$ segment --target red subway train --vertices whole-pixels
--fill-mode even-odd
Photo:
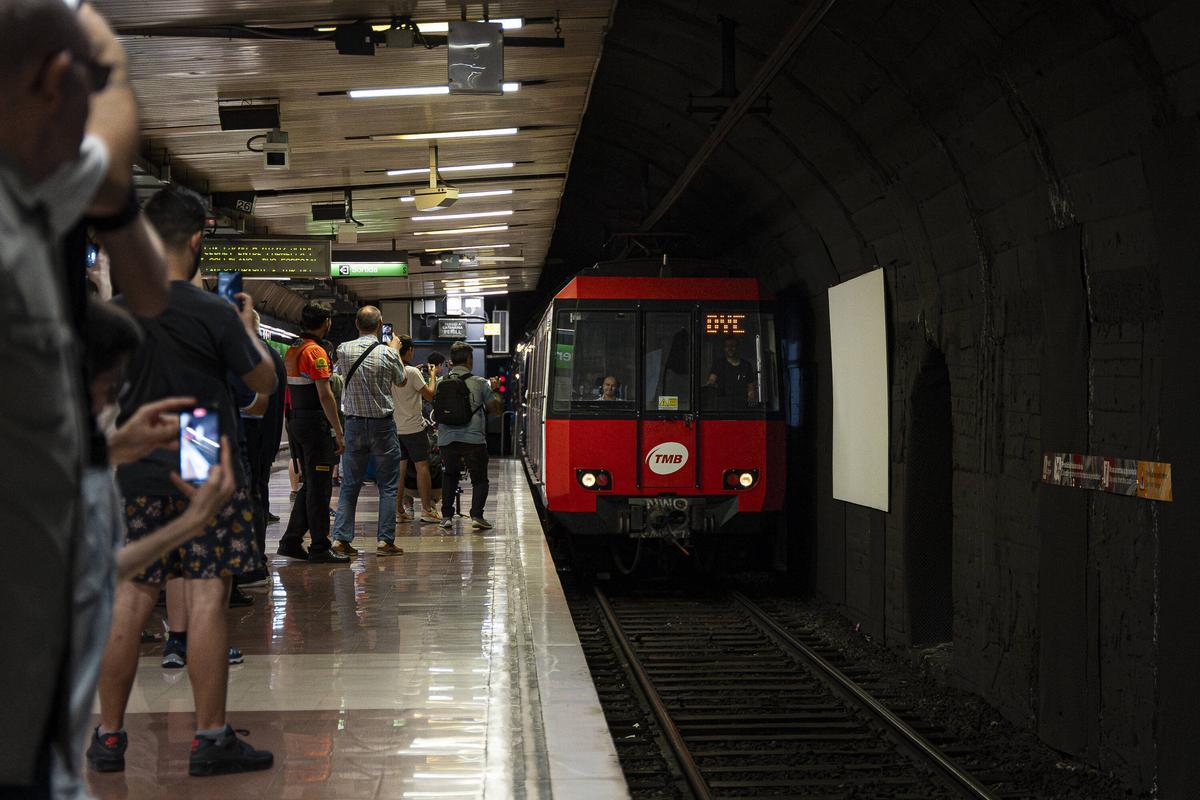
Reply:
[[[644,540],[659,540],[685,550],[693,543],[768,532],[782,507],[785,488],[785,433],[781,405],[779,351],[772,301],[754,278],[721,275],[723,270],[705,262],[674,263],[668,272],[659,262],[606,262],[579,274],[557,293],[529,336],[519,345],[515,371],[520,379],[519,446],[530,480],[552,522],[574,539],[606,537],[619,551],[640,553]]]

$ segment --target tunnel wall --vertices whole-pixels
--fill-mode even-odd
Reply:
[[[1195,120],[1200,104],[1200,4],[1185,0],[991,1],[845,0],[836,4],[770,89],[771,114],[747,116],[715,154],[658,229],[691,233],[698,252],[739,260],[773,288],[799,298],[806,314],[807,443],[791,464],[812,472],[809,494],[792,533],[811,542],[807,587],[891,645],[911,642],[906,568],[909,395],[929,347],[943,353],[951,387],[954,678],[1062,750],[1164,797],[1187,797],[1200,777],[1198,759],[1183,756],[1200,703],[1193,675],[1200,652],[1200,625],[1189,580],[1200,557],[1192,477],[1200,451],[1190,400],[1196,395],[1200,156]],[[685,113],[683,90],[715,89],[716,67],[697,54],[716,54],[715,4],[664,2],[619,5],[581,134],[552,252],[564,259],[563,273],[595,260],[608,233],[636,228],[709,133],[705,120]],[[830,381],[827,288],[879,265],[886,271],[890,340],[892,511],[887,514],[833,501],[830,492]],[[1176,502],[1170,505],[1041,485],[1041,452],[1061,450],[1175,462]],[[796,6],[778,1],[739,18],[739,77],[744,83],[774,45]]]

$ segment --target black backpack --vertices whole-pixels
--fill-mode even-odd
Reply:
[[[467,376],[451,373],[437,385],[432,403],[432,417],[437,424],[455,427],[462,427],[468,425],[473,417],[482,407],[472,409],[470,389],[465,379]]]

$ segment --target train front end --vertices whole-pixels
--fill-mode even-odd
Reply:
[[[526,453],[548,513],[572,535],[670,539],[683,543],[699,534],[755,534],[766,530],[782,507],[784,490],[784,425],[780,404],[778,348],[771,302],[761,294],[757,281],[747,278],[660,278],[580,276],[556,297],[531,345],[533,369],[530,406],[541,410],[541,419],[526,419]]]

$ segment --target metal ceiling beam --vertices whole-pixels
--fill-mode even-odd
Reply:
[[[832,7],[837,0],[810,0],[809,4],[784,35],[776,47],[767,57],[746,88],[723,114],[712,131],[672,186],[641,225],[643,230],[651,230],[677,202],[710,157],[793,57],[796,51]]]

